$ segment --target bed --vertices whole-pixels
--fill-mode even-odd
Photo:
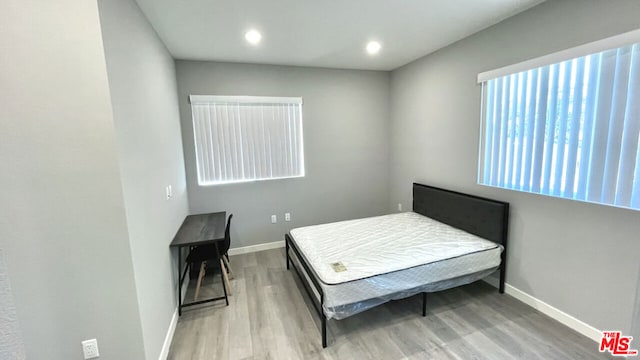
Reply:
[[[430,186],[413,183],[413,211],[409,212],[310,226],[294,229],[285,235],[287,270],[293,266],[321,319],[322,345],[327,346],[327,321],[331,319],[343,319],[389,301],[422,294],[422,315],[426,315],[426,294],[470,283],[499,270],[499,292],[504,293],[506,249],[507,242],[509,207],[507,203]]]

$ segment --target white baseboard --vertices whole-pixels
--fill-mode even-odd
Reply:
[[[173,314],[173,315],[168,331],[165,338],[159,358],[159,360],[167,360],[171,344],[175,331],[178,319],[178,311],[177,307]]]
[[[235,255],[250,253],[272,249],[281,248],[285,246],[285,241],[279,241],[261,244],[249,246],[234,248],[229,249],[228,253],[230,256]]]
[[[506,283],[505,286],[505,293],[519,300],[568,327],[589,338],[597,342],[599,342],[602,336],[602,332],[594,327],[558,309],[536,298],[529,294]],[[491,282],[487,281],[488,284],[495,285]]]
[[[179,316],[178,314],[179,312],[177,307],[173,314],[168,331],[167,332],[161,351],[159,358],[159,360],[167,360],[171,343],[172,342],[176,327]],[[182,299],[185,298],[188,287],[190,281],[190,277],[185,277],[185,281],[183,284],[181,291]]]

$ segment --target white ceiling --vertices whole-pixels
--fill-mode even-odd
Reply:
[[[172,54],[177,59],[202,60],[376,70],[391,70],[481,30],[517,13],[540,3],[545,0],[242,0],[136,0]],[[261,43],[256,47],[249,45],[244,39],[244,33],[251,28],[257,29],[263,36]],[[364,52],[366,41],[377,40],[382,44],[382,51],[373,57]]]

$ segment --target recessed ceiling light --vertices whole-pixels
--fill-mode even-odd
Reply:
[[[250,30],[245,33],[245,37],[246,41],[253,45],[257,45],[261,40],[262,36],[258,31],[254,30]]]
[[[381,48],[381,44],[379,42],[375,41],[370,41],[366,46],[366,50],[370,55],[374,55],[378,53],[379,52]]]

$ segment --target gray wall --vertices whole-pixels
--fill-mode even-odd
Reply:
[[[174,61],[137,5],[133,0],[98,0],[111,97],[125,206],[145,349],[146,359],[158,359],[168,328],[177,305],[175,259],[169,249],[169,244],[187,214],[188,209],[181,137]],[[166,200],[165,187],[172,184],[174,198]]]
[[[2,167],[0,185],[0,247],[5,254],[20,328],[29,359],[82,359],[81,341],[96,337],[99,342],[101,359],[144,359],[141,329],[118,163],[107,77],[96,1],[62,0],[53,2],[29,0],[3,0],[1,15],[0,56],[0,163]]]
[[[0,335],[0,359],[25,359],[26,355],[22,336],[16,312],[15,302],[9,278],[4,251],[0,247],[0,320]]]
[[[232,235],[232,247],[237,247],[283,240],[284,233],[294,227],[310,224],[376,215],[386,212],[388,200],[388,126],[389,74],[384,72],[336,70],[278,66],[177,61],[177,74],[187,181],[191,213],[225,210],[234,214],[234,223]],[[197,185],[191,113],[188,94],[218,95],[300,96],[304,98],[303,123],[306,177],[302,178],[202,187]],[[292,215],[292,222],[284,222],[284,214],[288,210]],[[270,214],[278,215],[278,224],[271,225]]]
[[[632,344],[634,345],[633,348],[636,349],[640,348],[640,345],[638,345],[640,342],[640,266],[637,275],[637,280],[634,309],[631,328],[631,335],[635,339]]]
[[[391,79],[391,192],[389,208],[394,209],[398,201],[408,204],[411,198],[411,181],[417,181],[506,200],[512,204],[507,282],[512,285],[599,329],[619,329],[629,332],[637,283],[640,225],[639,212],[485,187],[476,184],[481,87],[475,83],[478,73],[627,31],[640,27],[640,2],[635,0],[625,1],[575,0],[571,1],[549,1],[499,24],[392,72]]]

